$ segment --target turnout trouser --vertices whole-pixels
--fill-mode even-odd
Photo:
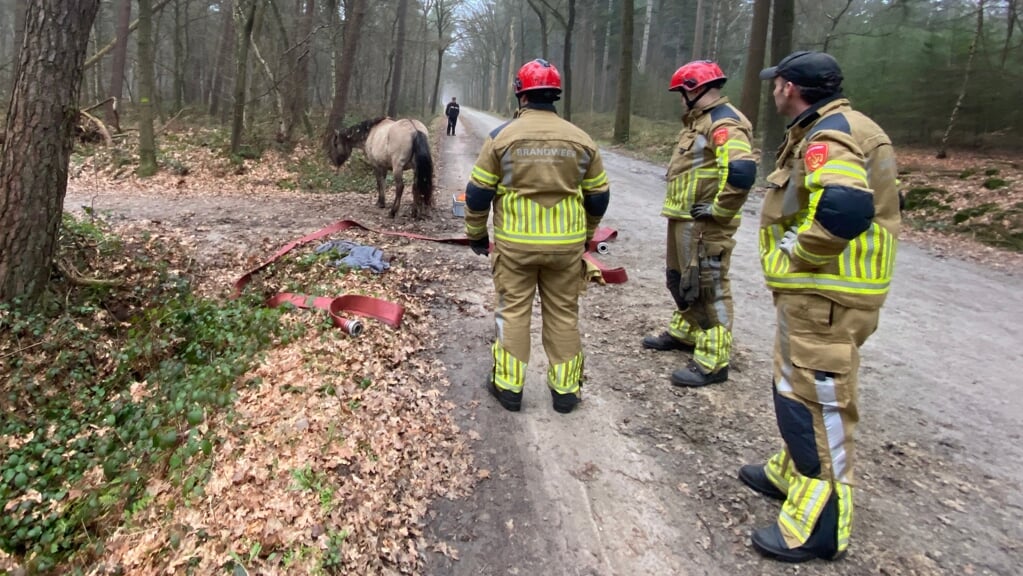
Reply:
[[[583,370],[583,357],[578,322],[578,300],[586,285],[586,268],[582,258],[584,248],[581,244],[577,249],[564,253],[519,252],[498,247],[491,256],[492,273],[496,296],[495,316],[496,324],[496,338],[493,348],[495,385],[500,389],[521,392],[525,381],[525,372],[530,356],[530,328],[534,297],[538,289],[540,293],[542,325],[542,343],[548,359],[547,383],[549,387],[560,394],[578,394]]]
[[[732,336],[733,305],[728,274],[731,254],[735,244],[732,235],[734,231],[710,224],[688,220],[668,219],[666,262],[666,284],[677,306],[667,330],[671,336],[681,341],[696,346],[693,358],[707,373],[716,372],[729,364]]]
[[[777,422],[784,444],[783,449],[769,460],[765,468],[769,481],[788,495],[777,521],[788,547],[812,547],[824,558],[843,551],[848,547],[853,511],[852,487],[855,460],[853,434],[858,421],[857,402],[857,377],[860,347],[878,326],[879,311],[847,308],[821,296],[800,294],[775,294],[778,323],[774,351],[774,399]]]
[[[457,122],[457,117],[449,117],[447,124],[447,135],[454,135]]]

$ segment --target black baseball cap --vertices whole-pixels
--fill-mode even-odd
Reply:
[[[841,84],[843,77],[838,62],[831,55],[822,52],[808,51],[797,51],[785,57],[775,66],[762,70],[759,75],[761,80],[769,80],[779,76],[788,81],[798,86],[810,88],[837,88]]]

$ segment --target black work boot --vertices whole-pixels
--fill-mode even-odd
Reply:
[[[685,368],[680,369],[673,372],[670,378],[671,383],[677,386],[690,387],[701,387],[711,384],[725,382],[728,378],[728,367],[726,366],[713,373],[707,373],[694,361],[690,361]]]
[[[768,478],[765,471],[765,466],[761,465],[743,465],[738,472],[738,478],[749,487],[761,494],[771,498],[784,501],[787,495],[774,485]]]
[[[488,376],[486,384],[487,391],[498,400],[502,407],[509,411],[516,412],[521,411],[522,392],[517,393],[509,390],[500,389],[496,386],[493,373]]]
[[[572,412],[577,405],[581,402],[581,385],[578,393],[564,394],[559,393],[552,389],[551,390],[552,402],[554,410],[559,413],[566,414]]]
[[[780,529],[776,523],[766,527],[754,530],[751,536],[752,545],[759,552],[767,557],[790,563],[800,563],[816,559],[837,560],[844,556],[845,551],[839,552],[837,543],[838,517],[837,496],[832,494],[807,542],[798,548],[788,548]]]
[[[649,335],[643,338],[642,344],[644,348],[662,351],[679,350],[689,352],[695,351],[695,345],[684,342],[675,338],[666,331],[657,336]]]

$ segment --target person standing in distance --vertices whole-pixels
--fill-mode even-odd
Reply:
[[[486,384],[489,391],[506,410],[520,411],[530,348],[530,326],[534,297],[539,289],[542,315],[542,342],[548,359],[547,380],[555,412],[569,413],[580,403],[584,360],[578,324],[578,302],[588,280],[582,256],[609,204],[609,185],[598,148],[585,132],[557,115],[554,103],[562,94],[560,72],[546,60],[536,59],[521,66],[513,83],[519,106],[514,119],[493,130],[486,138],[466,188],[466,233],[475,254],[490,255],[495,294],[496,339],[492,346],[492,367]],[[492,208],[495,244],[491,255],[487,221]]]
[[[451,101],[447,104],[445,112],[448,121],[447,126],[447,135],[455,135],[455,129],[459,113],[459,107],[455,97],[452,97]]]
[[[694,352],[688,365],[671,374],[670,381],[677,386],[696,387],[727,381],[732,339],[733,304],[728,273],[735,235],[740,223],[741,211],[756,177],[757,159],[751,147],[752,125],[720,92],[727,79],[716,62],[700,60],[684,64],[672,75],[669,90],[679,92],[684,107],[683,126],[666,174],[667,192],[661,214],[667,218],[666,284],[676,307],[666,331],[643,338],[643,347],[656,350],[681,350]]]
[[[772,81],[776,110],[791,121],[763,202],[758,247],[766,283],[773,294],[777,315],[773,368],[773,399],[783,447],[763,465],[745,465],[738,471],[739,478],[754,490],[784,502],[776,523],[753,531],[752,544],[761,554],[788,562],[840,558],[848,548],[853,514],[854,430],[858,420],[858,373],[861,347],[878,326],[879,312],[889,291],[901,221],[895,158],[891,140],[873,120],[854,110],[842,92],[843,77],[838,62],[827,53],[799,51],[760,73],[761,79]]]

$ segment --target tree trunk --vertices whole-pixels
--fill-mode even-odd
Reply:
[[[139,8],[138,52],[139,88],[138,102],[139,116],[139,166],[136,172],[141,178],[153,175],[157,170],[154,125],[154,52],[152,0],[138,0]]]
[[[773,0],[773,10],[771,38],[771,63],[775,64],[790,53],[792,49],[794,18],[794,0]],[[765,173],[773,171],[777,158],[777,148],[784,138],[786,120],[776,112],[766,115],[765,121],[762,160],[759,168]],[[772,103],[773,82],[763,83],[767,101]]]
[[[510,18],[509,41],[509,62],[507,80],[507,86],[513,86],[516,73],[515,62],[517,46],[517,41],[515,25],[515,18]],[[517,107],[517,100],[511,92],[506,100],[506,106],[504,111],[506,115],[511,116]]]
[[[740,108],[750,121],[756,134],[757,131],[762,89],[763,87],[758,74],[764,67],[768,26],[770,18],[770,0],[755,0],[753,8],[753,17],[751,27],[749,44],[747,49],[746,64],[744,74]]]
[[[1007,57],[1011,47],[1011,42],[1017,18],[1017,0],[1007,0],[1007,23],[1006,36],[1000,58],[1000,69],[1004,70]]]
[[[633,38],[634,0],[623,0],[622,7],[622,34],[621,38],[622,48],[617,87],[617,99],[613,141],[620,144],[628,141],[629,137],[631,114],[631,83],[633,64]]]
[[[117,15],[116,38],[112,64],[110,88],[108,96],[115,98],[116,102],[112,101],[105,106],[106,123],[113,127],[115,131],[120,132],[119,120],[116,109],[117,103],[121,100],[123,93],[129,31],[128,30],[131,19],[131,8],[132,0],[120,0]]]
[[[85,61],[84,68],[87,69],[98,63],[105,55],[114,49],[117,41],[115,39],[96,52]],[[159,0],[152,9],[154,15],[160,12],[171,0]],[[139,23],[136,19],[129,27],[129,33],[137,29]]]
[[[336,79],[335,92],[330,113],[327,124],[322,140],[324,146],[328,145],[334,129],[341,127],[347,108],[348,96],[352,74],[362,31],[362,23],[366,10],[366,0],[349,0],[346,7],[346,13],[343,33],[342,54],[336,61]]]
[[[571,121],[572,111],[573,83],[572,56],[573,33],[576,19],[576,0],[567,0],[568,4],[568,17],[565,29],[564,52],[564,117],[567,120]]]
[[[536,14],[540,23],[541,41],[541,57],[546,60],[549,59],[549,50],[548,29],[545,9],[532,1],[534,0],[527,0],[530,6]]]
[[[641,52],[638,69],[641,74],[646,72],[648,50],[653,19],[654,8],[655,0],[646,0],[646,10],[644,28]]]
[[[398,111],[398,107],[402,84],[402,76],[406,37],[406,24],[408,8],[408,0],[399,0],[397,10],[397,35],[393,69],[391,77],[391,90],[386,115],[392,117],[397,117]]]
[[[697,0],[695,19],[695,25],[694,36],[690,60],[701,59],[704,51],[703,46],[704,30],[705,26],[704,21],[704,0]]]
[[[312,45],[313,21],[316,11],[315,0],[304,0],[304,8],[299,25],[299,36],[296,40],[296,45],[292,49],[293,74],[289,96],[287,120],[284,141],[292,142],[294,128],[300,123],[305,115],[308,98],[308,91],[307,86],[309,75],[309,63],[312,57]]]
[[[99,0],[35,0],[30,4],[25,20],[25,39],[17,56],[18,69],[0,148],[0,302],[11,302],[20,309],[31,310],[44,293],[51,268],[67,185],[68,168],[85,55],[91,28],[99,6]]]
[[[971,42],[969,50],[968,57],[962,83],[957,100],[950,116],[948,124],[942,138],[936,158],[942,159],[947,157],[947,147],[949,139],[966,94],[977,48],[983,33],[983,20],[985,0],[978,0],[978,5],[977,20],[975,34]]]
[[[218,116],[224,89],[224,77],[228,62],[228,56],[234,52],[234,14],[233,0],[227,0],[223,5],[223,16],[224,20],[215,67],[213,72],[211,85],[209,114],[214,117]]]
[[[184,107],[185,65],[186,51],[184,39],[184,34],[185,22],[187,22],[187,12],[183,15],[181,11],[181,4],[179,0],[176,0],[174,7],[174,53],[173,88],[174,92],[173,105],[174,112],[180,110]]]
[[[26,18],[29,0],[15,0],[14,7],[14,49],[12,53],[14,61],[12,76],[12,87],[17,78],[20,64],[20,55],[25,36]]]
[[[601,94],[599,108],[601,112],[607,110],[607,105],[609,86],[610,69],[611,65],[610,60],[611,26],[614,0],[608,0],[607,5],[608,7],[606,17],[603,52],[601,62],[602,73],[601,90]]]

